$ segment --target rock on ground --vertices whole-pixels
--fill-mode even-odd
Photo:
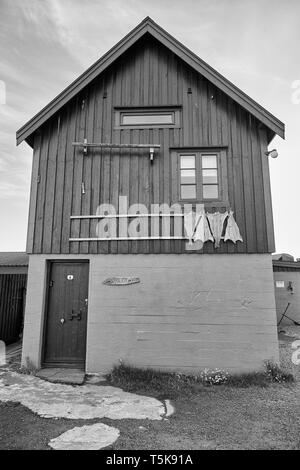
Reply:
[[[87,425],[80,427],[76,427],[51,440],[48,445],[55,450],[98,450],[113,444],[118,438],[120,433],[118,429],[101,423],[91,425]]]
[[[158,420],[162,419],[165,414],[164,405],[155,398],[143,396],[125,392],[121,389],[109,386],[102,386],[89,384],[75,387],[70,385],[56,384],[44,381],[36,377],[28,375],[24,375],[9,371],[5,371],[0,376],[0,401],[5,402],[18,402],[44,418],[91,419],[99,418],[122,419],[143,419]]]

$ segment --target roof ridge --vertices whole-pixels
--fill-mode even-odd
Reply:
[[[36,114],[17,131],[17,144],[30,137],[38,128],[52,116],[63,106],[124,53],[143,36],[148,32],[157,40],[163,44],[170,50],[221,90],[263,123],[275,133],[284,138],[284,124],[277,118],[226,78],[199,57],[154,21],[151,17],[147,16],[141,22],[119,41],[84,72]]]

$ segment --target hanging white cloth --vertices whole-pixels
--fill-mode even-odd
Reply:
[[[230,211],[229,214],[227,225],[225,233],[224,241],[230,240],[234,242],[239,241],[243,242],[238,226],[233,216],[233,211]]]
[[[191,212],[184,214],[184,226],[185,234],[189,241],[189,244],[192,245],[193,243],[193,235],[194,237],[195,228],[197,225],[199,221],[200,214],[195,214],[192,210]]]
[[[208,213],[206,214],[209,222],[211,232],[213,236],[215,242],[215,246],[217,249],[220,245],[220,242],[222,234],[224,223],[224,222],[228,216],[228,212],[227,211],[223,213],[218,212],[212,213]]]
[[[209,240],[213,242],[215,240],[214,239],[210,231],[205,212],[203,210],[203,213],[201,213],[201,217],[196,227],[194,234],[193,239],[195,242],[199,240],[203,243]]]
[[[198,241],[204,243],[204,232],[203,217],[203,213],[198,213],[200,214],[196,214],[196,223],[194,229],[193,237],[193,241],[196,242]]]

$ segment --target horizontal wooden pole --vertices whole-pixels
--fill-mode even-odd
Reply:
[[[92,219],[113,218],[126,218],[147,217],[184,217],[185,214],[175,213],[171,214],[118,214],[112,215],[114,214],[102,215],[78,215],[70,216],[70,219]]]
[[[86,242],[91,241],[89,242],[100,241],[125,241],[146,240],[184,240],[188,238],[184,236],[154,236],[152,237],[112,237],[90,238],[69,238],[69,242]]]
[[[162,146],[159,144],[134,144],[104,143],[91,143],[77,142],[73,142],[72,144],[73,146],[90,147],[114,148],[143,148],[147,149],[152,148],[159,148]]]

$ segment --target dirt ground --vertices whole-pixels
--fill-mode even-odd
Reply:
[[[191,450],[196,449],[300,449],[300,365],[296,366],[291,361],[292,349],[290,344],[300,336],[300,327],[293,327],[280,335],[280,347],[282,366],[287,370],[293,372],[296,378],[296,383],[291,385],[273,384],[266,388],[257,387],[237,388],[224,385],[220,386],[205,387],[193,396],[176,398],[172,403],[175,407],[175,414],[161,421],[123,419],[119,420],[104,419],[98,420],[74,420],[41,418],[18,403],[0,403],[0,449],[49,449],[47,444],[51,439],[76,426],[101,422],[120,429],[120,436],[110,449],[179,449]]]

